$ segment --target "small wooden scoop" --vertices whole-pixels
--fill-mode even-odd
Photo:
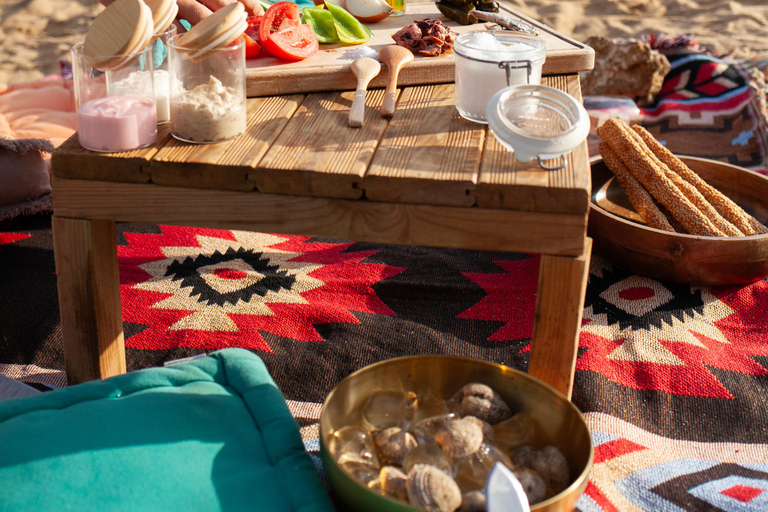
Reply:
[[[403,47],[396,45],[387,45],[379,51],[379,59],[388,67],[390,76],[380,112],[382,117],[387,118],[393,118],[395,110],[395,99],[398,76],[401,68],[414,59],[413,53],[409,50]]]
[[[349,115],[349,126],[354,127],[360,127],[363,125],[366,89],[371,79],[378,75],[381,69],[381,64],[377,61],[371,58],[365,57],[361,57],[354,60],[351,67],[353,73],[357,78],[357,86]]]

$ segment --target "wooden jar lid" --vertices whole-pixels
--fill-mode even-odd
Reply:
[[[216,11],[196,25],[178,39],[178,46],[185,49],[190,58],[201,60],[211,52],[229,45],[243,34],[247,27],[245,10],[242,4],[236,1]]]
[[[116,0],[97,16],[87,32],[83,46],[83,52],[90,65],[100,70],[117,69],[127,63],[131,58],[127,55],[140,51],[150,42],[154,29],[151,9],[141,0]]]
[[[159,36],[169,28],[178,13],[178,6],[176,0],[144,0],[146,4],[151,8],[154,28],[154,36]]]

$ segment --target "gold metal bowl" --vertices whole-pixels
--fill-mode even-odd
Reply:
[[[374,512],[415,512],[419,510],[404,503],[373,492],[343,471],[329,453],[328,444],[333,433],[345,425],[362,424],[361,407],[372,392],[380,390],[413,391],[429,390],[439,398],[448,399],[465,384],[472,382],[485,383],[502,396],[513,411],[527,413],[536,421],[544,438],[563,453],[569,463],[572,484],[561,493],[532,507],[532,511],[541,512],[572,511],[576,501],[586,487],[593,458],[592,440],[584,419],[576,407],[552,387],[525,373],[499,364],[463,357],[439,355],[424,355],[391,359],[370,365],[355,372],[343,379],[330,393],[324,402],[320,418],[320,452],[328,480],[337,500],[344,510]]]

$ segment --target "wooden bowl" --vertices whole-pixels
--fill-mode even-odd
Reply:
[[[601,159],[591,162],[592,194],[587,232],[593,240],[595,249],[610,260],[636,274],[660,280],[703,286],[732,285],[754,282],[768,275],[768,234],[743,237],[711,237],[672,233],[648,227],[633,210],[624,193]],[[768,178],[737,166],[697,157],[680,157],[688,166],[710,184],[722,192],[762,223],[768,222]]]
[[[329,452],[329,443],[333,433],[346,425],[362,425],[361,407],[372,392],[380,390],[412,391],[416,392],[429,390],[435,397],[448,399],[465,384],[472,382],[483,382],[497,391],[514,412],[524,412],[532,417],[546,443],[557,447],[564,455],[570,466],[571,484],[562,492],[531,507],[532,512],[570,512],[587,485],[593,458],[593,447],[590,433],[581,414],[575,406],[553,388],[528,374],[502,365],[465,357],[440,355],[422,355],[390,359],[370,365],[351,374],[341,381],[326,398],[320,415],[320,446],[321,456],[328,480],[341,509],[352,512],[420,512],[410,505],[370,490],[343,470]]]

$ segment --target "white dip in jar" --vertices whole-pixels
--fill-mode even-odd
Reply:
[[[219,142],[232,139],[244,133],[246,129],[246,106],[241,92],[231,87],[224,86],[221,81],[214,76],[210,76],[208,83],[199,85],[190,90],[180,92],[173,97],[171,104],[171,131],[175,137],[188,142]]]
[[[455,66],[455,101],[457,109],[462,117],[475,122],[486,123],[486,108],[488,101],[495,93],[509,85],[540,84],[543,65],[546,57],[546,42],[539,37],[510,31],[472,31],[457,36],[454,46]]]

